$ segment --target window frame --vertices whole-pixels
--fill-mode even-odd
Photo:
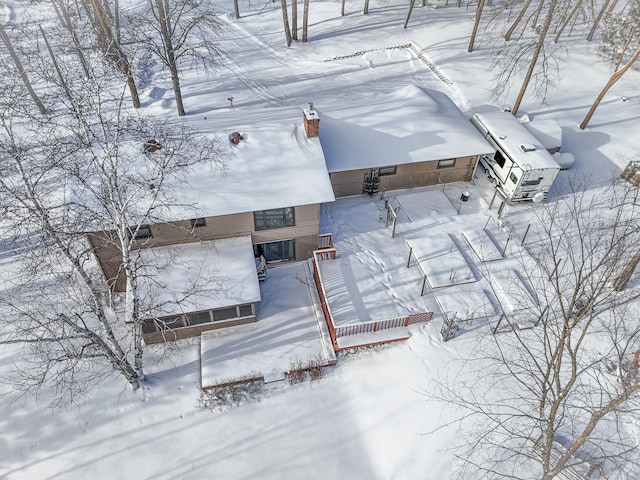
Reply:
[[[150,224],[141,224],[134,228],[129,228],[129,235],[130,239],[135,240],[145,240],[153,237],[153,235]]]
[[[254,220],[254,227],[255,231],[274,230],[272,229],[286,228],[295,226],[295,207],[284,207],[282,208],[270,209],[253,212]],[[273,221],[273,219],[278,217],[282,220],[281,224],[275,225],[270,225]],[[273,215],[278,211],[279,215]]]
[[[396,175],[397,173],[397,166],[388,166],[384,167],[380,167],[378,170],[378,176],[385,176]]]
[[[206,218],[204,217],[196,217],[198,218],[194,218],[190,219],[191,228],[197,228],[206,227],[207,225]]]
[[[444,159],[438,160],[437,170],[438,169],[451,168],[455,167],[456,162],[456,158],[450,158],[448,159]]]

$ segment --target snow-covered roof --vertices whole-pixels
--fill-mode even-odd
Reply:
[[[538,169],[551,168],[559,169],[559,166],[540,141],[509,112],[499,111],[492,111],[494,112],[480,113],[474,115],[488,130],[495,141],[515,163],[524,168],[529,167]],[[534,151],[523,151],[520,145],[536,147]]]
[[[406,86],[390,94],[373,98],[358,104],[349,104],[337,109],[323,109],[321,105],[317,105],[320,115],[320,137],[329,173],[366,168],[374,168],[427,161],[492,153],[492,148],[483,138],[446,94],[433,90],[424,89],[414,86]]]
[[[229,144],[228,149],[231,155],[226,162],[226,175],[214,177],[207,166],[194,170],[188,179],[189,189],[181,193],[181,201],[196,204],[204,216],[214,216],[257,211],[269,209],[330,202],[335,199],[327,171],[321,145],[318,138],[306,138],[303,125],[303,108],[278,108],[237,110],[219,114],[214,118],[192,119],[191,123],[201,132],[214,132],[226,138],[234,132],[239,132],[245,138],[236,145]]]
[[[252,244],[250,236],[244,236],[199,243],[192,243],[144,249],[138,251],[143,264],[139,285],[143,296],[149,299],[144,316],[164,316],[258,302],[261,298]]]

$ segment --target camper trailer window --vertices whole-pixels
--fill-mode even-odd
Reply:
[[[535,180],[528,180],[523,182],[523,186],[532,186],[539,185],[542,180],[543,180],[543,177],[541,177]]]
[[[516,175],[512,172],[510,175],[510,180],[515,184],[517,184],[518,179]]]
[[[497,164],[502,168],[504,167],[506,160],[504,156],[501,152],[500,150],[497,150],[494,156],[494,158]]]

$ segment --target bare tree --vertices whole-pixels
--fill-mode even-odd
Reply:
[[[595,32],[598,27],[603,16],[608,9],[609,5],[609,0],[604,0],[601,8],[595,18],[593,22],[592,27],[587,36],[587,41],[592,41]]]
[[[484,6],[485,0],[478,0],[478,3],[475,17],[473,30],[470,39],[468,47],[468,51],[470,54],[473,50],[475,40],[479,26],[482,13]]]
[[[511,292],[510,300],[519,305],[519,313],[507,316],[507,322],[512,328],[505,333],[487,335],[476,343],[477,348],[451,372],[463,371],[465,383],[450,377],[440,383],[438,398],[454,404],[460,416],[474,421],[473,433],[462,439],[458,457],[462,463],[462,476],[473,473],[473,478],[502,478],[535,479],[572,478],[570,471],[587,479],[596,469],[606,475],[616,472],[619,478],[630,478],[638,471],[640,442],[624,425],[640,413],[640,379],[634,354],[640,349],[640,325],[636,322],[638,290],[621,294],[611,288],[611,283],[629,260],[640,238],[636,189],[618,185],[586,191],[584,183],[571,184],[570,194],[531,211],[536,219],[527,250],[521,253],[518,275],[504,274],[504,285],[522,285],[523,274],[530,286]]]
[[[558,29],[554,38],[554,43],[557,43],[560,37],[570,22],[574,17],[582,5],[584,0],[577,0],[574,6],[566,17],[559,29]]]
[[[415,0],[410,0],[408,13],[404,23],[403,28],[406,29],[410,20],[411,15],[414,8],[415,2]]]
[[[144,225],[165,220],[168,212],[184,210],[185,219],[192,216],[174,193],[191,169],[198,165],[214,170],[221,168],[220,148],[215,138],[207,138],[191,131],[181,122],[162,123],[124,108],[122,97],[113,97],[111,92],[118,79],[92,75],[93,82],[84,82],[84,93],[70,96],[70,101],[83,102],[73,113],[60,112],[56,119],[36,123],[33,116],[25,116],[23,107],[3,95],[0,150],[4,159],[0,183],[0,206],[5,226],[0,239],[6,247],[19,252],[14,260],[19,272],[6,281],[0,294],[0,307],[7,316],[10,341],[24,343],[25,361],[13,380],[21,391],[37,393],[51,386],[57,391],[54,402],[71,403],[107,376],[118,374],[136,390],[144,379],[141,311],[151,308],[150,299],[140,295],[138,280],[143,273],[138,254],[148,243],[137,239]],[[95,261],[94,252],[106,247],[117,252],[112,261],[124,286],[122,294],[112,289]],[[151,138],[158,147],[152,154],[143,148]]]
[[[516,115],[533,74],[539,57],[542,50],[552,21],[554,17],[554,12],[559,0],[550,0],[544,24],[539,32],[536,44],[532,54],[531,60],[522,85],[512,108],[513,115]]]
[[[625,74],[638,59],[640,56],[640,47],[624,66],[612,74],[610,78],[597,97],[581,123],[579,128],[584,129],[588,124],[596,110],[602,100],[611,87]]]
[[[3,25],[0,23],[0,37],[8,51],[12,60],[16,67],[19,75],[31,98],[38,108],[41,114],[44,115],[48,112],[43,103],[32,87],[31,82],[19,57],[15,50],[11,41]]]
[[[304,0],[303,7],[303,30],[302,43],[306,43],[308,39],[308,24],[309,6],[310,0]]]
[[[291,32],[293,40],[298,40],[298,33],[297,35],[298,27],[298,19],[297,6],[298,0],[291,0]]]
[[[220,26],[213,11],[209,8],[207,3],[200,0],[178,0],[170,2],[166,0],[149,0],[149,11],[141,11],[139,15],[127,20],[143,26],[143,35],[136,40],[147,47],[162,63],[169,70],[172,82],[178,115],[182,116],[186,114],[183,103],[180,82],[180,68],[189,60],[207,68],[215,66],[221,55],[221,51],[215,42]],[[153,34],[147,35],[149,29]]]
[[[52,5],[57,13],[62,25],[66,29],[70,36],[72,41],[74,51],[80,60],[82,69],[86,78],[90,77],[90,67],[82,46],[82,44],[74,22],[72,22],[69,10],[67,6],[63,0],[52,0]]]
[[[638,33],[640,30],[640,1],[633,0],[617,11],[609,11],[603,20],[601,40],[597,50],[598,54],[611,62],[615,71],[619,69],[621,64],[629,58],[628,53],[637,50],[640,46],[640,37]]]
[[[504,39],[506,41],[510,41],[511,37],[516,30],[518,26],[522,20],[531,3],[531,0],[525,0],[516,18],[505,34]]]
[[[283,18],[284,29],[287,45],[287,47],[290,47],[292,42],[291,30],[290,29],[287,9],[287,5],[286,0],[281,0],[281,6]]]
[[[114,34],[108,17],[104,10],[103,4],[98,0],[82,0],[88,13],[88,17],[92,19],[98,43],[106,55],[108,60],[125,76],[134,108],[140,108],[140,101],[135,78],[134,73],[129,60],[120,43]]]

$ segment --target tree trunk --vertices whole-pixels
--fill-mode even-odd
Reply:
[[[575,5],[565,20],[562,24],[560,28],[557,32],[554,38],[554,43],[557,43],[560,37],[564,30],[576,13],[582,4],[583,0],[577,0],[576,4]]]
[[[551,0],[548,13],[541,31],[527,72],[521,88],[512,109],[512,115],[516,115],[522,101],[524,95],[527,89],[537,62],[538,58],[544,44],[544,42],[551,24],[555,8],[558,0]]]
[[[640,23],[637,23],[628,35],[627,40],[626,40],[622,50],[619,55],[616,61],[613,69],[616,71],[618,70],[624,58],[624,56],[628,49],[636,33],[640,27]]]
[[[415,1],[416,0],[410,0],[409,8],[408,12],[403,28],[406,29],[410,20],[411,15],[414,7]]]
[[[506,33],[504,39],[505,41],[509,41],[513,33],[524,16],[532,0],[526,0],[513,23]]]
[[[0,36],[8,51],[29,94],[32,99],[38,108],[41,114],[46,115],[47,111],[44,105],[33,89],[32,85],[20,59],[14,49],[9,37],[6,32],[3,25],[0,23]]]
[[[303,13],[303,30],[302,43],[306,43],[308,39],[308,20],[309,6],[310,0],[304,0]]]
[[[281,0],[281,5],[283,17],[284,29],[286,38],[287,46],[288,47],[290,47],[292,42],[291,33],[290,29],[289,24],[287,9],[287,5],[286,0]]]
[[[624,269],[618,278],[614,281],[613,288],[616,291],[621,291],[625,289],[631,277],[637,266],[640,262],[640,250],[634,256],[629,263]]]
[[[168,4],[164,4],[168,0],[156,0],[156,6],[158,10],[158,18],[160,26],[163,44],[166,54],[168,65],[170,70],[176,104],[179,116],[184,116],[185,114],[182,97],[177,63],[175,58],[173,42],[171,36],[171,27],[170,20],[167,16],[165,7],[168,7]]]
[[[114,23],[116,32],[116,40],[120,45],[121,41],[121,28],[119,11],[119,0],[114,0]]]
[[[479,26],[480,21],[485,0],[478,0],[478,4],[476,12],[474,25],[470,40],[468,47],[468,52],[470,53],[473,51],[475,40]]]
[[[79,38],[76,31],[74,23],[71,20],[68,9],[62,0],[52,0],[53,4],[59,8],[62,19],[63,26],[69,31],[74,45],[74,50],[80,61],[86,78],[91,77],[91,69],[85,55]]]
[[[369,4],[369,0],[365,0],[364,4],[363,13],[364,14],[368,14]]]
[[[129,61],[116,40],[109,26],[98,0],[90,0],[95,16],[95,20],[107,43],[105,47],[106,52],[115,62],[120,71],[126,78],[128,87],[131,95],[134,108],[139,108],[141,105],[134,76]]]
[[[291,23],[291,29],[292,39],[294,40],[298,40],[297,32],[298,28],[297,23],[297,19],[298,15],[297,10],[297,1],[299,0],[292,0],[291,7],[291,12],[292,16]]]
[[[347,0],[342,0],[341,5],[341,16],[344,16],[345,14],[345,1]]]
[[[609,80],[596,99],[582,122],[579,127],[583,129],[587,126],[597,107],[608,91],[623,75],[633,65],[640,55],[640,48],[633,56],[625,66],[621,69],[613,73]]]
[[[46,47],[52,60],[53,65],[66,97],[69,101],[74,113],[77,113],[76,103],[68,86],[68,84],[63,75],[61,71],[56,57],[51,47],[43,29],[41,24],[38,25]]]
[[[598,13],[594,21],[591,29],[588,35],[587,34],[587,39],[588,41],[592,41],[593,37],[602,18],[609,4],[609,0],[604,0],[603,6],[602,7]]]
[[[536,29],[538,20],[541,12],[544,7],[545,3],[544,0],[543,2],[542,0],[536,9],[530,23],[530,28],[535,30]]]
[[[239,5],[239,4],[238,0],[233,0],[234,10],[234,18],[238,19],[240,18]]]

